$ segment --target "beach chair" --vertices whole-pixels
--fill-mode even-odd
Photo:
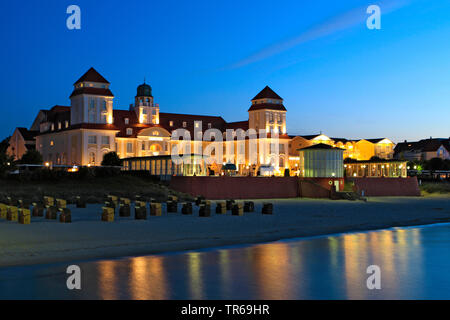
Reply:
[[[147,213],[146,202],[141,201],[137,201],[135,204],[135,220],[146,220],[147,218]]]
[[[150,204],[150,215],[153,216],[162,216],[162,204],[160,203],[153,202],[151,203]]]
[[[48,196],[44,196],[44,205],[47,206],[53,206],[55,205],[55,201],[53,197]]]
[[[199,217],[210,217],[211,215],[211,208],[210,204],[205,203],[201,203],[199,207]]]
[[[0,203],[0,218],[3,219],[7,219],[7,205],[3,203]]]
[[[131,204],[131,200],[128,198],[120,198],[120,204],[125,204],[129,205]]]
[[[235,200],[229,199],[227,200],[226,201],[226,209],[227,211],[232,210],[233,205],[235,202]]]
[[[273,204],[271,203],[264,203],[262,209],[262,214],[266,214],[271,215],[273,212]]]
[[[18,211],[18,220],[19,224],[30,224],[31,222],[31,214],[29,209],[20,208]]]
[[[102,207],[102,215],[101,220],[105,222],[114,222],[114,218],[115,212],[114,208],[108,207]]]
[[[119,216],[122,217],[130,217],[131,214],[130,203],[124,202],[121,201],[120,205],[119,206]]]
[[[32,216],[35,217],[43,217],[44,213],[44,206],[42,204],[34,202],[35,203],[32,203],[33,208],[32,211]]]
[[[177,213],[178,209],[178,203],[174,201],[169,200],[171,201],[167,201],[166,206],[167,204],[167,212],[170,213]]]
[[[18,220],[18,209],[20,209],[16,206],[7,206],[7,220],[9,221],[13,221],[17,222]]]
[[[62,223],[70,223],[72,222],[71,217],[71,213],[70,209],[66,208],[59,208],[58,210],[60,213],[59,217],[59,221]]]
[[[19,201],[18,199],[18,206],[19,208],[28,209],[30,208],[30,204],[29,201],[20,199]]]
[[[193,211],[193,207],[191,202],[186,202],[188,203],[183,203],[182,206],[182,214],[185,215],[192,215]]]
[[[195,203],[198,207],[205,199],[205,197],[201,196],[199,196],[195,198]]]
[[[12,198],[8,196],[6,199],[7,205],[12,206],[18,206],[18,202],[17,200]]]
[[[221,202],[217,202],[216,205],[216,213],[219,214],[226,214],[227,211],[226,206],[226,202],[222,201]]]
[[[242,203],[234,203],[232,209],[232,215],[237,216],[243,216],[244,214],[244,207]]]
[[[109,202],[111,207],[116,208],[118,205],[118,197],[113,195],[108,195],[107,197],[107,201]]]
[[[56,205],[58,209],[66,208],[67,206],[67,201],[63,199],[56,199]]]
[[[57,207],[52,205],[52,206],[47,205],[46,208],[45,219],[51,220],[55,220],[57,219],[57,215],[58,209]]]
[[[245,203],[244,201],[244,212],[254,212],[254,202],[250,201],[246,201]]]
[[[171,201],[178,202],[178,197],[177,197],[173,195],[169,195],[168,197],[168,201]]]
[[[76,199],[76,208],[86,208],[86,201],[84,200],[79,196],[77,196]]]

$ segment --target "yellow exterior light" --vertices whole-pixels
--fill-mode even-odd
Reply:
[[[49,167],[50,165],[49,161],[48,163],[47,161],[45,164],[46,167]]]

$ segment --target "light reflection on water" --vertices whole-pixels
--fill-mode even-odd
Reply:
[[[450,250],[450,224],[420,228],[406,228],[340,235],[302,240],[293,240],[250,246],[130,258],[79,263],[82,270],[82,290],[78,292],[67,291],[66,286],[65,264],[7,268],[0,269],[0,299],[16,298],[111,299],[417,299],[450,299]],[[366,268],[373,264],[380,266],[382,274],[382,290],[368,290],[366,286],[367,277]]]

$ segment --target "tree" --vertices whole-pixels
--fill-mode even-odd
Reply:
[[[27,150],[20,160],[20,163],[25,164],[36,164],[38,165],[43,163],[43,158],[41,154],[36,150],[32,149],[28,150]]]
[[[380,157],[376,156],[373,156],[369,159],[372,161],[381,161],[382,159]]]
[[[105,154],[104,153],[103,159],[101,163],[102,166],[122,166],[122,162],[118,156],[116,152],[109,152]]]
[[[9,141],[11,137],[9,137],[11,136],[7,137],[3,140],[0,143],[0,153],[6,153],[7,149],[9,146]]]
[[[425,164],[425,168],[429,170],[443,170],[445,166],[445,163],[443,159],[439,158],[432,158]]]

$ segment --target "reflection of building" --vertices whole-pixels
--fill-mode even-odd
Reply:
[[[433,158],[450,159],[450,139],[435,139],[431,138],[429,139],[425,139],[415,142],[408,142],[398,143],[395,149],[395,159],[414,160],[429,160]]]
[[[286,168],[292,174],[298,173],[299,161],[297,149],[321,143],[343,149],[343,156],[358,159],[369,159],[374,155],[383,158],[391,158],[393,143],[387,139],[371,139],[355,141],[351,140],[330,138],[324,135],[308,136],[288,136],[286,129],[286,110],[283,99],[270,88],[266,87],[253,98],[248,113],[248,119],[236,122],[226,122],[221,116],[203,116],[160,112],[160,106],[154,102],[151,86],[145,83],[138,87],[134,103],[126,110],[113,109],[114,96],[110,89],[110,83],[92,67],[79,79],[75,82],[70,106],[56,106],[48,110],[40,110],[29,131],[36,131],[35,145],[37,150],[43,155],[44,161],[54,165],[100,165],[105,153],[115,151],[122,159],[133,158],[127,169],[138,166],[142,170],[153,170],[147,166],[148,157],[170,156],[176,146],[186,145],[182,140],[172,138],[176,129],[184,129],[191,141],[187,143],[192,148],[184,154],[207,154],[216,161],[207,161],[201,171],[216,175],[221,173],[224,165],[229,163],[234,164],[238,173],[244,175],[254,175],[268,167],[274,175],[284,175]],[[234,132],[229,140],[230,131]],[[256,134],[250,136],[250,130]],[[141,163],[137,158],[143,158]],[[259,131],[264,129],[266,134]]]
[[[369,160],[367,161],[346,161],[344,165],[345,171],[345,176],[348,177],[402,177],[407,178],[407,161],[395,160]]]

